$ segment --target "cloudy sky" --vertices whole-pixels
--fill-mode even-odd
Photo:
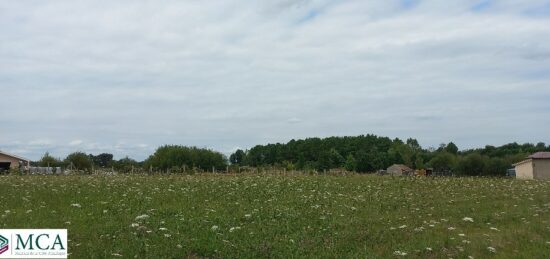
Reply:
[[[425,148],[453,140],[461,149],[514,142],[550,142],[550,0],[389,0],[379,1],[357,0],[311,0],[135,1],[65,1],[20,0],[0,2],[0,149],[37,160],[46,151],[60,158],[75,150],[91,153],[110,152],[117,158],[127,156],[143,160],[161,144],[180,144],[211,148],[225,153],[255,145],[316,136],[374,134],[399,138],[416,137]]]

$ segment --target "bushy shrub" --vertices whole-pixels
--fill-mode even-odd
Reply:
[[[187,168],[192,168],[196,167],[205,171],[211,171],[213,167],[217,170],[225,170],[227,164],[227,160],[223,154],[207,149],[203,149],[195,147],[190,147],[175,145],[165,145],[157,149],[154,154],[149,157],[144,163],[146,168],[152,167],[158,170],[166,171],[169,169],[186,167]]]

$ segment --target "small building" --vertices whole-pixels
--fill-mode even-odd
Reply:
[[[409,175],[413,175],[415,171],[405,165],[401,164],[395,164],[387,168],[386,173],[387,171],[387,174],[396,176]]]
[[[30,160],[19,156],[15,155],[2,151],[0,151],[0,171],[3,171],[13,169],[20,169],[20,167],[23,167],[28,168],[30,164]]]
[[[531,155],[525,160],[514,164],[515,168],[516,178],[519,179],[543,179],[550,180],[550,152],[538,152]]]

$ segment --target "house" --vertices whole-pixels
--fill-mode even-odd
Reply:
[[[19,156],[15,155],[2,151],[0,151],[0,171],[2,171],[12,169],[18,169],[22,166],[28,168],[30,164],[30,160]]]
[[[550,152],[538,152],[531,155],[525,160],[514,164],[517,179],[545,179],[550,180]]]
[[[401,164],[395,164],[387,168],[386,172],[390,175],[400,176],[403,175],[412,175],[414,174],[414,170],[410,168],[405,165]]]

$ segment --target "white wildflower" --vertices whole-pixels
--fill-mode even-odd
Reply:
[[[469,217],[464,217],[462,220],[466,222],[474,222],[473,218]]]
[[[428,251],[432,251],[434,250],[430,247],[426,247],[426,250]]]
[[[501,231],[499,230],[498,229],[494,227],[490,227],[490,229],[496,231]]]
[[[402,225],[398,227],[401,229],[405,228],[408,226],[406,225]]]
[[[233,231],[241,229],[240,227],[231,227],[229,230],[229,232],[233,232]]]
[[[211,227],[211,231],[216,231],[220,228],[216,225],[215,225]]]
[[[448,227],[448,230],[452,230],[450,231],[457,229],[453,227]]]
[[[140,215],[135,218],[136,221],[148,219],[149,217],[149,215],[145,214],[141,215]]]
[[[487,247],[488,250],[493,253],[496,253],[496,249],[493,247]]]
[[[394,255],[401,256],[406,256],[407,254],[407,253],[402,251],[396,250],[398,251],[394,251]]]
[[[131,227],[135,227],[133,228],[138,227],[139,227],[139,224],[137,223],[133,223],[129,226]]]
[[[419,232],[423,231],[424,229],[424,227],[418,227],[414,229],[414,231]]]
[[[77,208],[81,208],[81,205],[77,203],[74,203],[69,206],[71,206]]]
[[[169,234],[164,234],[164,236],[168,238],[172,236]]]

